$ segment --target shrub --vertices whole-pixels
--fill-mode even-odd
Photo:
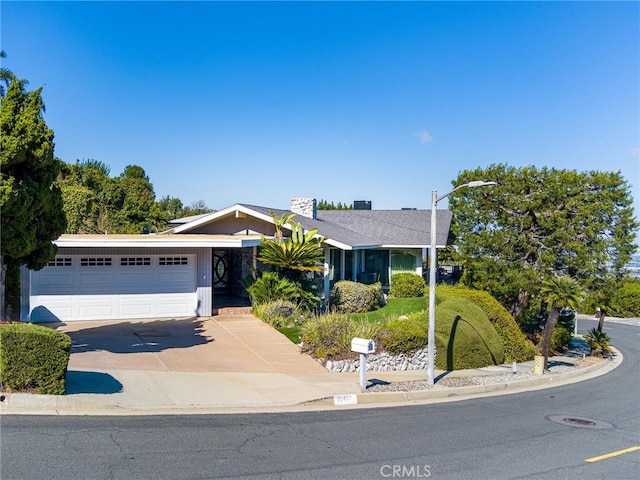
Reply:
[[[72,340],[69,336],[46,327],[25,323],[0,324],[0,381],[4,389],[12,391],[35,391],[40,394],[61,395],[65,393],[65,380]]]
[[[553,331],[551,340],[550,349],[555,352],[560,352],[568,348],[571,342],[572,338],[571,332],[564,327],[557,324]]]
[[[299,307],[293,302],[286,300],[276,300],[268,303],[253,305],[253,311],[254,315],[275,328],[288,327],[303,323],[303,317]]]
[[[439,296],[444,299],[458,296],[469,300],[480,307],[487,315],[493,326],[497,332],[502,338],[504,347],[505,361],[510,363],[515,361],[520,362],[531,360],[535,354],[535,347],[526,337],[511,314],[493,297],[488,292],[457,287],[438,286],[437,291]]]
[[[422,277],[414,273],[407,272],[405,273],[399,273],[392,275],[389,293],[391,297],[401,298],[418,297],[424,296],[425,290],[425,282]]]
[[[612,296],[607,303],[605,311],[606,316],[612,316],[625,318],[640,317],[640,279],[626,277],[614,290]],[[583,301],[579,308],[579,312],[592,314],[596,313],[596,309],[602,305],[602,296],[600,291],[592,291]]]
[[[297,304],[304,308],[313,309],[318,302],[317,297],[310,292],[305,291],[301,285],[282,276],[275,272],[262,272],[256,279],[250,278],[245,281],[247,291],[254,305],[265,304],[279,300],[286,300]]]
[[[345,315],[337,313],[331,313],[311,319],[302,325],[301,333],[302,351],[314,357],[324,359],[336,357],[352,356],[351,347],[351,341],[353,337],[369,338],[373,337],[375,326],[364,322],[354,322]]]
[[[437,321],[435,327],[436,346],[437,350],[436,362],[437,368],[449,370],[476,368],[503,363],[505,358],[502,338],[497,332],[487,315],[483,310],[468,299],[459,297],[443,300],[437,308]]]
[[[618,316],[630,318],[631,317],[640,317],[640,280],[633,280],[625,281],[620,289],[616,291],[614,300],[616,304]]]
[[[605,332],[599,331],[595,328],[591,328],[588,332],[584,337],[591,350],[591,355],[602,355],[610,351],[609,342],[610,342],[610,338]]]
[[[368,285],[356,282],[343,280],[336,282],[330,294],[330,306],[333,311],[344,313],[362,313],[374,310],[383,305],[384,305],[384,296],[381,284],[379,283]]]
[[[377,328],[374,338],[386,351],[392,354],[405,353],[409,353],[417,349],[424,348],[427,344],[427,333],[423,325],[417,321],[409,319],[390,319],[382,325]]]

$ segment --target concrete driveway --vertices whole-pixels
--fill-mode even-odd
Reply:
[[[300,353],[299,348],[283,335],[252,315],[220,315],[213,317],[205,317],[182,319],[162,319],[72,322],[47,325],[69,334],[73,341],[68,370],[80,369],[97,371],[114,370],[130,370],[190,372],[297,373],[326,373],[325,369],[309,356]]]

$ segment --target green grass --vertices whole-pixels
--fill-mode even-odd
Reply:
[[[377,310],[371,312],[355,314],[344,314],[356,321],[364,321],[372,323],[381,322],[390,317],[396,317],[410,313],[424,311],[426,308],[427,297],[420,298],[390,298],[385,306]],[[301,329],[297,325],[296,327],[283,327],[276,329],[297,345],[300,341],[300,337]]]
[[[396,317],[426,310],[427,306],[427,297],[415,297],[413,298],[389,298],[385,306],[377,310],[370,312],[354,314],[346,314],[351,318],[355,320],[364,320],[370,322],[378,322],[390,317]]]
[[[289,340],[295,344],[300,343],[300,331],[301,331],[300,327],[296,326],[297,327],[283,327],[277,328],[278,331],[286,336]]]

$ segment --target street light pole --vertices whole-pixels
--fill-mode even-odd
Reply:
[[[438,197],[436,189],[432,191],[431,218],[430,245],[429,286],[429,302],[428,317],[429,321],[428,330],[428,357],[427,382],[430,387],[434,385],[435,340],[435,315],[436,265],[437,261],[436,240],[437,217],[436,214],[437,203],[459,189],[466,187],[475,187],[497,185],[496,182],[474,181],[461,185]]]

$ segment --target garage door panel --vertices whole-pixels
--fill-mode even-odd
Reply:
[[[115,309],[114,300],[112,295],[92,295],[90,299],[85,297],[78,299],[77,315],[81,318],[87,319],[110,318],[115,318]]]
[[[155,290],[154,275],[150,272],[143,273],[127,273],[118,275],[118,286],[115,290],[115,293],[120,294],[124,294],[123,290],[126,290],[126,294],[139,295],[143,295],[150,294],[151,289]]]
[[[39,284],[41,288],[40,291],[46,290],[47,289],[51,290],[52,289],[60,288],[64,286],[72,287],[73,285],[74,276],[72,270],[67,272],[43,272],[38,278]]]
[[[32,297],[34,307],[31,313],[31,320],[35,322],[43,322],[62,321],[73,316],[73,304],[71,295],[42,295],[37,297]]]
[[[168,315],[182,316],[195,315],[196,303],[193,296],[187,295],[178,295],[158,294],[156,303],[159,316]]]
[[[137,303],[133,303],[126,301],[118,306],[118,316],[121,318],[145,318],[153,316],[153,306],[151,301]]]

